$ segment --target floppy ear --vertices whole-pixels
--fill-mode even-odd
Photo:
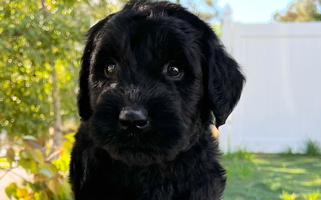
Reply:
[[[223,45],[221,44],[219,39],[210,27],[196,16],[179,6],[172,6],[168,8],[168,13],[191,24],[201,35],[200,44],[203,56],[202,68],[203,72],[204,92],[206,101],[205,108],[212,110],[215,117],[215,124],[217,128],[225,123],[225,121],[236,105],[240,97],[245,79],[241,72],[237,62],[226,53]]]
[[[86,44],[81,61],[82,61],[81,66],[81,68],[79,76],[79,90],[77,103],[79,116],[84,120],[88,120],[92,114],[92,110],[90,100],[89,90],[88,83],[89,73],[90,63],[92,52],[95,47],[95,40],[99,32],[105,24],[113,15],[113,14],[108,16],[104,19],[100,21],[92,27],[89,30],[86,35],[87,40]]]
[[[220,42],[216,36],[211,40],[209,46],[209,53],[207,71],[208,75],[207,79],[208,83],[208,96],[210,107],[214,114],[215,118],[215,124],[217,128],[225,123],[226,120],[236,105],[241,95],[243,85],[245,81],[245,77],[243,76],[237,63],[233,58],[229,56],[224,47]]]

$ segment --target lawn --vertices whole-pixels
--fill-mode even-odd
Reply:
[[[240,152],[235,154],[225,155],[223,156],[222,163],[227,171],[227,186],[224,195],[224,200],[308,200],[321,200],[321,156],[293,155],[255,154]]]
[[[270,154],[256,154],[241,152],[223,156],[222,163],[227,171],[227,184],[223,199],[224,200],[321,200],[321,156],[294,155]],[[3,165],[5,160],[1,157],[0,162],[0,167],[7,167],[9,166]]]

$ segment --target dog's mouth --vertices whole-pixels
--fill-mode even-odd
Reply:
[[[160,163],[174,158],[171,156],[177,154],[173,152],[173,147],[176,146],[171,143],[174,142],[169,140],[151,123],[143,129],[135,127],[131,127],[126,129],[119,128],[111,132],[103,134],[108,138],[104,143],[100,143],[102,148],[106,150],[113,159],[121,161],[129,165],[146,166],[155,163]]]
[[[132,124],[126,124],[127,122],[121,121],[118,123],[120,124],[119,129],[120,134],[123,134],[130,138],[139,137],[144,134],[150,131],[151,130],[151,126],[149,121],[137,121],[135,125]],[[125,123],[126,125],[124,125]]]
[[[108,144],[105,144],[103,147],[109,154],[113,159],[121,161],[129,165],[134,166],[132,165],[141,166],[147,166],[151,164],[156,163],[163,162],[166,157],[166,152],[167,150],[159,146],[155,140],[155,134],[150,131],[134,128],[131,129],[121,130],[115,135],[117,135],[114,140],[110,140]]]
[[[169,142],[154,128],[149,124],[144,124],[144,128],[133,126],[131,126],[125,129],[121,128],[119,128],[117,132],[114,136],[115,137],[115,141],[114,145],[118,147],[119,148],[128,149],[131,151],[140,152],[151,151],[157,149],[161,146],[165,146],[164,145]]]

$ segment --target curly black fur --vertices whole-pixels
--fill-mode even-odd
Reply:
[[[82,65],[80,75],[80,90],[78,98],[79,113],[82,119],[73,149],[70,167],[70,180],[76,200],[100,200],[104,199],[117,200],[217,200],[221,197],[225,184],[224,170],[218,162],[219,154],[216,140],[212,135],[209,127],[213,121],[217,127],[223,124],[239,100],[244,80],[237,64],[224,50],[223,46],[211,28],[197,17],[178,5],[166,2],[150,3],[146,1],[132,1],[125,6],[123,10],[107,17],[92,27],[88,32],[86,45],[82,59]],[[119,118],[121,110],[126,107],[142,107],[148,112],[148,124],[141,129],[123,130]],[[169,66],[174,66],[182,73],[178,76],[171,76],[167,71]],[[112,62],[116,67],[112,74],[106,74],[106,67]]]

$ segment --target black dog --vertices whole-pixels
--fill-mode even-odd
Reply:
[[[244,79],[236,62],[228,56],[219,40],[210,27],[197,17],[178,5],[165,2],[150,3],[146,1],[132,1],[125,6],[123,10],[107,17],[92,27],[88,33],[87,42],[82,59],[82,66],[80,74],[80,91],[78,99],[79,113],[82,119],[73,149],[70,167],[70,180],[76,200],[172,200],[216,200],[221,197],[225,184],[224,170],[218,162],[219,154],[216,140],[212,135],[209,126],[214,122],[217,127],[224,124],[240,97]]]

